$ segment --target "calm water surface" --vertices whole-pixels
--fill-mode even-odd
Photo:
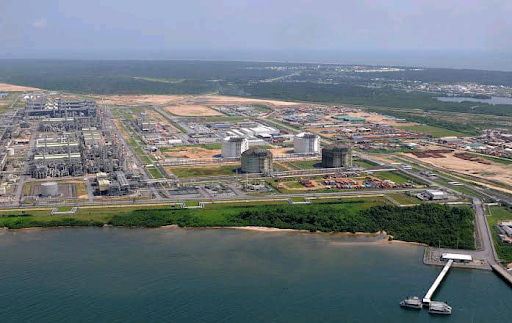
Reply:
[[[478,102],[485,103],[493,105],[502,104],[512,104],[512,98],[504,97],[492,97],[489,99],[480,99],[469,97],[437,97],[436,99],[440,101],[447,102],[458,102],[458,103],[467,101],[470,102]]]
[[[454,308],[451,317],[433,317],[425,311],[411,311],[400,308],[397,303],[408,295],[423,296],[441,268],[424,266],[421,262],[423,247],[368,243],[369,238],[349,238],[297,233],[261,233],[236,230],[129,229],[93,228],[34,231],[0,231],[0,322],[432,322],[510,322],[512,315],[512,289],[491,272],[452,269],[434,299],[448,301]]]

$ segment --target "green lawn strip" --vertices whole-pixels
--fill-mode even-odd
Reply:
[[[146,169],[149,171],[153,178],[158,179],[159,179],[164,177],[160,171],[155,167],[147,167]]]
[[[241,167],[237,164],[235,165],[212,166],[210,167],[179,167],[171,168],[170,171],[175,175],[182,178],[191,177],[198,177],[215,176],[236,175],[235,170]]]
[[[321,168],[321,160],[299,160],[295,161],[292,161],[288,163],[297,167],[294,168],[304,169],[308,169]]]
[[[425,125],[420,125],[416,126],[398,126],[398,128],[412,132],[419,132],[427,134],[437,138],[442,137],[454,136],[461,137],[468,136],[468,134],[460,132],[442,128],[433,126]]]
[[[421,201],[416,197],[412,196],[409,196],[405,194],[399,193],[393,193],[395,194],[389,193],[391,194],[387,194],[390,198],[402,205],[420,204]]]
[[[371,168],[377,165],[378,164],[365,160],[361,160],[355,159],[354,158],[353,163],[360,166],[364,168]]]
[[[381,179],[386,180],[390,180],[396,183],[397,184],[403,184],[407,182],[415,182],[415,180],[408,177],[397,172],[389,171],[386,171],[382,172],[377,172],[373,173],[374,176]]]

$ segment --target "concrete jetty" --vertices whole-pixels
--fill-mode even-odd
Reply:
[[[430,288],[427,292],[423,299],[423,303],[426,304],[430,304],[432,296],[440,284],[451,267],[453,263],[454,259],[450,259],[443,268],[442,270]]]
[[[504,280],[510,285],[512,286],[512,276],[503,268],[499,265],[498,264],[494,264],[491,266],[494,272],[496,273]]]

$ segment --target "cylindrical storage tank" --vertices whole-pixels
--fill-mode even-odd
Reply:
[[[322,166],[326,168],[348,167],[352,167],[352,149],[350,145],[340,144],[333,144],[322,149]]]
[[[294,152],[298,154],[317,154],[319,151],[319,139],[318,135],[311,133],[304,132],[297,134],[294,138]]]
[[[271,152],[268,150],[255,147],[247,150],[241,155],[241,168],[242,172],[247,173],[263,173],[267,174],[271,173],[272,167],[272,161],[273,157]]]
[[[15,151],[14,152],[14,148],[9,148],[8,147],[7,152],[9,156],[13,156]]]
[[[225,158],[239,158],[243,152],[247,150],[249,147],[248,141],[246,138],[238,137],[228,137],[223,140],[222,147],[222,156]]]
[[[55,182],[46,182],[41,184],[41,195],[47,197],[54,197],[58,196],[58,184]]]

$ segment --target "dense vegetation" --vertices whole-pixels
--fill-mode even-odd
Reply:
[[[36,87],[44,89],[81,93],[104,94],[198,94],[216,92],[233,95],[300,101],[355,104],[406,109],[414,109],[477,113],[504,116],[512,116],[511,105],[493,105],[471,102],[442,102],[434,98],[435,94],[391,89],[397,81],[405,84],[416,81],[429,82],[472,82],[512,86],[512,72],[440,69],[406,70],[398,72],[376,73],[364,73],[342,72],[330,65],[282,63],[277,64],[281,67],[295,68],[299,66],[301,72],[291,75],[296,70],[275,68],[276,63],[191,61],[89,61],[62,60],[0,60],[0,82]],[[290,76],[286,81],[259,82],[263,80],[275,79],[285,75]]]
[[[270,205],[238,208],[234,207],[228,212],[224,209],[220,209],[211,217],[200,216],[204,210],[166,210],[134,211],[129,214],[114,216],[109,223],[115,226],[153,227],[174,224],[184,227],[223,226],[262,226],[328,232],[375,232],[383,230],[392,235],[395,239],[425,243],[433,246],[456,247],[458,239],[459,248],[474,249],[472,213],[469,209],[432,204],[426,204],[408,208],[385,205],[354,211],[339,204],[331,204],[327,203],[301,206],[292,206]]]
[[[290,83],[280,82],[278,83],[253,83],[242,87],[244,92],[251,96],[292,101],[303,101],[363,105],[386,107],[393,107],[403,109],[421,109],[425,111],[435,110],[436,111],[469,112],[479,114],[486,114],[506,116],[512,116],[512,110],[510,105],[491,105],[483,103],[467,102],[455,103],[457,102],[445,102],[435,99],[435,95],[426,93],[414,92],[408,92],[383,88],[368,88],[347,82],[340,84],[326,84],[306,82],[300,83]]]
[[[196,94],[217,91],[227,82],[242,82],[282,76],[285,72],[274,70],[248,68],[263,66],[262,63],[223,62],[183,61],[86,61],[64,60],[0,60],[0,82],[30,86],[51,90],[57,90],[80,93],[115,94]]]
[[[100,227],[105,224],[99,221],[89,220],[82,220],[71,218],[66,218],[56,219],[48,221],[40,221],[32,218],[28,219],[24,217],[23,219],[19,219],[5,223],[3,224],[10,229],[18,229],[32,227],[87,227],[91,227],[93,226]],[[27,214],[23,216],[28,216]]]

